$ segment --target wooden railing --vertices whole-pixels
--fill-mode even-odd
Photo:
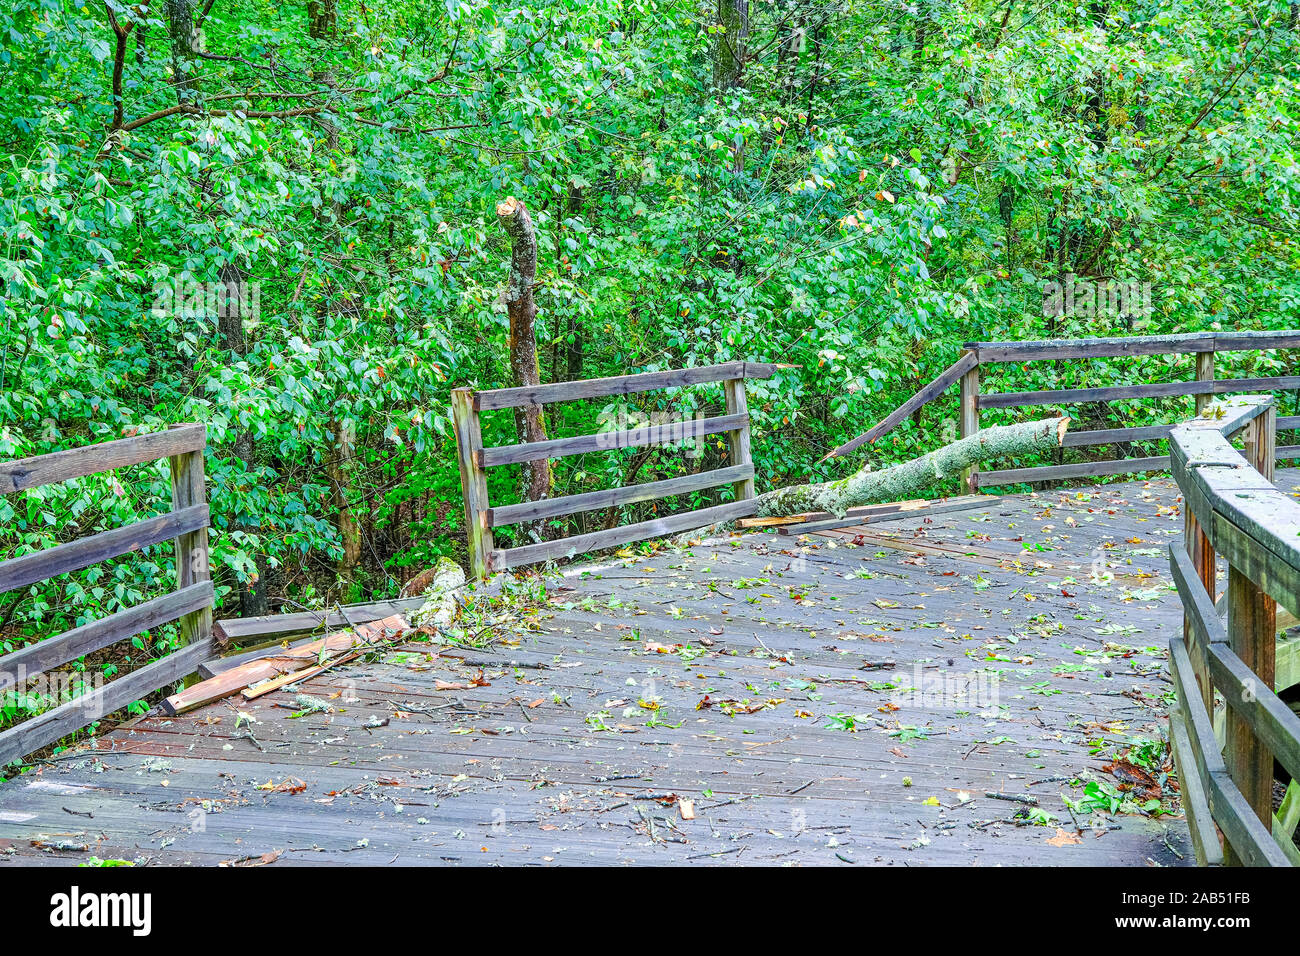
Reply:
[[[1185,610],[1183,634],[1170,639],[1170,665],[1178,701],[1170,716],[1170,739],[1197,861],[1202,864],[1288,865],[1300,862],[1293,840],[1300,803],[1300,718],[1274,693],[1278,602],[1294,613],[1300,613],[1300,504],[1273,486],[1277,416],[1270,396],[1247,396],[1208,406],[1197,419],[1174,427],[1170,434],[1171,468],[1186,502],[1184,546],[1170,546],[1171,569]],[[1215,554],[1227,561],[1226,626],[1215,608]],[[1275,758],[1293,778],[1278,815],[1272,811]],[[1214,727],[1215,690],[1226,704],[1222,748]],[[1244,435],[1245,459],[1228,440],[1240,431]]]
[[[478,392],[465,388],[453,390],[451,402],[458,448],[471,570],[476,578],[507,568],[604,549],[754,514],[754,473],[750,450],[749,423],[744,380],[771,377],[778,365],[737,361],[713,366]],[[486,469],[497,466],[618,449],[697,440],[709,434],[727,434],[730,460],[727,467],[638,485],[494,507],[489,503]],[[722,383],[725,396],[725,415],[530,443],[483,448],[480,414],[485,411],[622,395],[708,383]],[[729,484],[734,486],[736,501],[600,531],[502,549],[494,547],[493,528],[700,491]]]
[[[880,439],[928,403],[940,397],[956,384],[960,390],[959,418],[961,438],[980,431],[980,411],[987,409],[1053,406],[1069,412],[1069,406],[1088,402],[1167,397],[1194,396],[1198,413],[1215,395],[1300,389],[1300,376],[1236,379],[1215,379],[1215,353],[1300,347],[1300,329],[1274,332],[1208,332],[1155,336],[968,343],[956,362],[873,428],[828,454],[829,459]],[[1194,379],[1186,381],[1005,393],[981,392],[981,368],[990,365],[1167,354],[1195,356]],[[1001,485],[1168,470],[1169,456],[1146,456],[997,470],[970,469],[963,475],[968,492]],[[1167,439],[1174,426],[1170,424],[1068,431],[1064,447],[1074,448]],[[1300,415],[1278,419],[1279,429],[1300,428]],[[1279,457],[1300,457],[1300,446],[1285,446],[1276,450]]]
[[[172,510],[160,516],[0,562],[0,593],[10,592],[172,539],[176,544],[177,590],[0,657],[0,690],[22,691],[27,682],[79,658],[168,623],[179,622],[183,645],[174,652],[44,712],[0,733],[0,766],[34,752],[151,693],[194,673],[199,664],[213,656],[212,633],[213,586],[210,580],[207,535],[209,512],[204,489],[204,451],[207,431],[202,424],[184,424],[160,432],[0,464],[0,493],[10,494],[105,471],[167,458],[171,468]]]

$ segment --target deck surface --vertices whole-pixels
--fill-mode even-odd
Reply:
[[[158,864],[734,864],[1187,865],[1193,860],[1181,815],[1072,815],[1062,795],[1078,800],[1087,779],[1119,783],[1102,768],[1130,737],[1158,738],[1170,690],[1161,649],[1182,618],[1177,595],[1169,587],[1166,547],[1182,535],[1178,492],[1168,479],[1002,498],[988,510],[901,519],[863,529],[798,537],[768,533],[575,569],[549,587],[549,605],[480,651],[413,644],[371,663],[338,669],[306,683],[306,692],[329,703],[333,712],[295,716],[294,694],[280,690],[250,703],[217,703],[174,719],[150,715],[0,787],[0,866],[83,863],[90,855]],[[985,794],[1032,795],[1050,820],[1025,820],[1026,804]],[[669,795],[694,801],[694,820]],[[258,722],[240,727],[239,709]]]

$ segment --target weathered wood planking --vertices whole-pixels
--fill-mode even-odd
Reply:
[[[992,507],[1001,500],[997,495],[971,495],[951,499],[923,500],[850,509],[844,517],[809,515],[811,519],[780,526],[777,532],[782,535],[796,535],[860,524],[864,525],[886,521],[913,514],[920,516],[945,514],[953,512]]]
[[[967,343],[965,347],[977,351],[982,363],[995,363],[1164,354],[1189,354],[1220,351],[1237,351],[1300,347],[1300,331],[1285,330],[1277,332],[1267,331],[1226,333],[1213,331],[1167,335],[1004,342],[983,342]]]
[[[489,569],[495,571],[530,563],[582,554],[662,536],[692,530],[754,514],[757,508],[756,500],[750,499],[711,507],[561,539],[494,551],[489,562]]]
[[[466,536],[471,574],[477,579],[486,575],[488,557],[495,547],[491,526],[484,519],[490,505],[485,472],[478,459],[483,450],[480,419],[473,407],[473,392],[465,387],[452,390],[450,402],[454,425],[464,507]]]
[[[1042,482],[1073,478],[1092,477],[1169,470],[1170,456],[1140,458],[1115,459],[1067,464],[986,471],[975,474],[975,482],[979,488],[992,487],[1022,482]]]
[[[174,511],[120,528],[106,531],[0,563],[0,593],[18,589],[165,541],[206,528],[209,521],[209,509],[205,503]]]
[[[1176,772],[1179,776],[1180,794],[1198,864],[1202,866],[1217,866],[1223,863],[1223,855],[1218,834],[1214,824],[1204,780],[1196,767],[1182,712],[1175,706],[1170,713],[1169,741]]]
[[[174,455],[169,459],[173,514],[182,514],[193,508],[201,507],[207,510],[206,499],[204,453],[201,448],[186,453]],[[175,542],[175,563],[178,588],[184,589],[210,581],[210,566],[207,529],[208,520],[198,527],[178,529]],[[211,643],[213,632],[213,613],[210,602],[205,606],[197,607],[183,616],[180,621],[183,643],[199,643],[206,647]]]
[[[172,622],[195,610],[212,606],[213,587],[210,581],[205,580],[81,626],[55,637],[48,638],[0,657],[0,686],[6,682],[17,683],[114,643]]]
[[[312,643],[254,660],[223,671],[203,681],[166,698],[160,706],[161,713],[173,716],[234,694],[251,684],[310,667],[314,663],[325,663],[329,655],[364,647],[394,636],[409,628],[408,622],[398,614],[383,619],[358,626],[353,630],[332,634]]]
[[[195,671],[199,663],[213,654],[211,645],[191,644],[112,681],[88,693],[30,719],[0,734],[0,765],[16,760],[56,741],[168,684],[182,679]]]
[[[409,613],[419,610],[426,601],[423,596],[361,604],[347,605],[344,612],[333,608],[317,611],[308,611],[243,618],[224,619],[217,621],[214,628],[222,644],[248,644],[256,641],[300,635],[321,629],[331,629],[365,624],[397,614]]]
[[[632,394],[647,391],[701,384],[715,383],[738,378],[768,378],[778,370],[779,364],[734,361],[718,365],[540,385],[489,390],[474,393],[473,407],[476,412],[530,405]]]
[[[522,522],[614,507],[717,487],[753,478],[753,465],[747,463],[679,477],[629,486],[491,508],[487,510],[485,521],[491,528]]]
[[[1211,643],[1227,643],[1228,636],[1215,608],[1215,604],[1205,589],[1192,559],[1180,543],[1170,545],[1170,570],[1184,607],[1185,615],[1202,653]]]
[[[1279,376],[1273,377],[1229,380],[1154,383],[1140,385],[1048,390],[1010,393],[986,393],[979,396],[978,402],[979,408],[1002,408],[1081,403],[1099,401],[1112,401],[1141,398],[1223,394],[1235,392],[1248,392],[1260,390],[1283,390],[1300,388],[1300,376]]]
[[[0,463],[0,494],[6,494],[181,454],[203,450],[206,442],[206,427],[202,424],[184,424],[164,431],[75,448],[25,459]]]
[[[727,379],[723,384],[726,415],[744,419],[737,427],[728,430],[728,448],[730,461],[733,465],[751,468],[751,474],[735,482],[733,489],[735,500],[746,500],[755,498],[755,484],[752,473],[753,463],[750,444],[751,438],[745,382],[743,378]]]
[[[32,848],[31,834],[79,829],[98,857],[201,865],[279,852],[277,866],[296,865],[929,864],[1184,865],[1192,860],[1188,831],[1178,818],[1113,817],[1114,830],[1082,831],[1080,844],[1050,845],[1057,828],[1010,822],[1019,806],[982,795],[1028,793],[1075,833],[1059,795],[1078,774],[1100,774],[1091,751],[1097,732],[1081,722],[1122,720],[1135,733],[1150,733],[1163,689],[1155,659],[1132,673],[1053,673],[1056,666],[1080,661],[1071,648],[1101,645],[1093,629],[1118,620],[1135,626],[1139,645],[1182,620],[1176,595],[1163,591],[1148,601],[1125,599],[1119,588],[1090,586],[1084,571],[1071,599],[1050,583],[1068,562],[1087,562],[1097,543],[1176,530],[1179,522],[1153,513],[1175,499],[1169,480],[1099,490],[1087,504],[1069,494],[1007,497],[980,523],[963,514],[897,517],[898,546],[918,531],[932,544],[968,548],[967,529],[991,533],[1007,557],[1023,555],[1020,537],[1068,512],[1080,520],[1044,554],[1057,570],[981,568],[986,590],[971,589],[964,567],[942,558],[920,565],[897,551],[756,535],[571,569],[553,615],[482,649],[411,644],[384,661],[330,671],[306,681],[302,690],[335,706],[334,712],[290,720],[292,696],[283,691],[237,704],[259,722],[240,726],[225,703],[169,718],[151,716],[107,735],[86,751],[0,786],[0,846],[13,842],[12,865],[84,862],[88,854]],[[908,687],[920,673],[972,679],[987,667],[980,645],[1044,615],[1061,623],[1061,632],[1022,636],[1016,652],[1037,657],[1032,676],[1006,673],[1001,721],[954,713],[951,703],[903,698],[896,713],[879,710],[895,692],[875,689],[886,679]],[[706,692],[714,701],[751,699],[763,709],[731,716],[699,703]],[[876,715],[855,734],[822,726],[837,712]],[[651,798],[669,792],[695,800],[696,821]],[[662,723],[650,727],[637,699],[657,695]],[[1133,555],[1133,570],[1159,573],[1163,556]],[[905,741],[891,735],[896,723],[920,727],[929,739]],[[898,660],[895,671],[863,671],[863,662],[887,656]],[[648,643],[690,646],[696,658],[655,652]],[[1023,688],[1043,679],[1059,692],[1044,697]],[[611,730],[596,732],[587,717],[602,709]],[[485,685],[446,691],[438,682],[469,685],[482,669]],[[62,808],[94,813],[93,826]],[[1006,599],[1029,587],[1039,600]],[[305,792],[275,792],[284,780]],[[640,811],[654,817],[653,837]]]
[[[485,468],[546,459],[553,459],[594,452],[694,441],[711,434],[732,431],[745,425],[749,419],[746,413],[693,419],[667,425],[651,425],[638,428],[562,438],[530,443],[485,448],[476,452],[476,460],[479,466]]]
[[[1080,431],[1069,430],[1063,440],[1063,447],[1092,446],[1144,440],[1166,439],[1174,426],[1170,425],[1157,425]]]
[[[1208,781],[1210,812],[1227,837],[1224,859],[1227,864],[1288,865],[1292,855],[1271,838],[1274,753],[1285,766],[1300,769],[1300,720],[1274,695],[1275,674],[1276,596],[1294,606],[1300,586],[1300,552],[1293,540],[1300,531],[1300,506],[1274,487],[1276,415],[1271,398],[1246,396],[1224,404],[1216,416],[1207,414],[1175,428],[1171,434],[1172,470],[1194,516],[1187,526],[1197,536],[1187,544],[1204,560],[1210,546],[1228,560],[1227,623],[1225,636],[1212,600],[1192,559],[1174,552],[1172,570],[1182,593],[1188,635],[1197,638],[1195,652],[1208,674],[1197,674],[1198,687],[1189,686],[1193,663],[1181,639],[1170,642],[1181,707],[1204,723],[1214,686],[1221,690],[1228,705],[1225,722],[1224,773],[1210,773]],[[1218,744],[1212,734],[1207,737],[1194,725],[1188,744],[1198,762],[1218,757]],[[1245,461],[1228,442],[1228,436],[1245,427]]]
[[[1229,708],[1237,712],[1252,732],[1262,740],[1268,752],[1296,779],[1300,779],[1300,718],[1267,686],[1261,685],[1261,678],[1226,643],[1216,643],[1209,646],[1209,665],[1216,687],[1222,694]],[[1271,766],[1267,775],[1271,785],[1272,773]]]

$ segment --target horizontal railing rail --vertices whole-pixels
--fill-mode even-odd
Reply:
[[[1138,399],[1194,397],[1198,413],[1217,395],[1253,392],[1280,392],[1300,389],[1300,375],[1225,379],[1215,379],[1215,353],[1300,347],[1300,330],[1250,332],[1206,332],[1153,336],[968,343],[957,361],[871,429],[828,453],[827,458],[840,456],[879,440],[924,406],[942,397],[955,383],[960,386],[959,411],[961,437],[980,432],[980,411],[1051,406],[1064,408],[1084,403]],[[1162,354],[1195,356],[1195,379],[1187,381],[1012,392],[981,392],[981,366],[1075,359],[1099,359]],[[982,471],[974,466],[962,475],[968,492],[1014,483],[1042,482],[1168,470],[1170,462],[1168,455],[1149,455]],[[1168,439],[1174,424],[1069,431],[1064,439],[1064,448],[1083,448]],[[1277,418],[1277,427],[1283,431],[1300,427],[1300,415]],[[1288,445],[1275,449],[1279,458],[1300,457],[1300,445]]]
[[[736,361],[711,366],[533,386],[479,391],[464,388],[452,390],[452,405],[465,505],[466,531],[472,573],[477,577],[507,568],[604,549],[751,515],[756,507],[745,380],[768,378],[782,365]],[[486,468],[590,453],[692,441],[713,434],[727,434],[729,465],[700,473],[617,488],[493,507],[488,499]],[[526,443],[483,448],[480,413],[485,411],[615,396],[713,383],[722,384],[727,406],[723,415],[665,425],[655,425]],[[646,521],[509,548],[496,548],[493,533],[495,528],[702,491],[730,485],[735,489],[735,501]]]
[[[1273,486],[1276,416],[1271,396],[1246,396],[1208,407],[1198,418],[1174,427],[1170,433],[1171,469],[1185,500],[1184,544],[1170,546],[1170,568],[1184,608],[1184,632],[1170,639],[1170,667],[1178,703],[1170,715],[1170,742],[1197,861],[1202,864],[1288,865],[1300,862],[1293,840],[1300,792],[1300,718],[1276,695],[1277,604],[1300,613],[1300,504]],[[1281,816],[1273,814],[1274,759],[1293,777]],[[1226,624],[1216,608],[1216,553],[1227,560]],[[1224,701],[1222,746],[1215,728],[1216,691]],[[1244,456],[1229,441],[1237,433],[1244,435]]]
[[[151,693],[193,674],[201,663],[213,657],[212,612],[214,593],[209,571],[207,532],[210,517],[204,490],[205,425],[185,423],[160,432],[0,464],[0,493],[8,494],[164,458],[170,462],[173,509],[162,515],[0,562],[0,593],[10,592],[169,540],[176,542],[177,590],[0,656],[0,691],[22,692],[30,680],[84,656],[164,625],[177,623],[182,633],[180,649],[0,732],[0,767],[30,754]]]

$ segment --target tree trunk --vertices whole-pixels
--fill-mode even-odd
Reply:
[[[509,324],[509,359],[513,386],[534,386],[540,384],[540,378],[536,344],[536,305],[533,291],[536,277],[537,247],[535,228],[524,203],[511,197],[497,205],[497,217],[512,242],[511,264],[505,295]],[[552,477],[549,462],[542,460],[521,464],[521,493],[524,500],[542,500],[551,496]],[[516,427],[521,441],[528,443],[548,440],[541,405],[525,405],[515,410]]]
[[[248,347],[243,325],[244,312],[253,306],[246,278],[236,266],[226,265],[221,268],[219,275],[223,290],[218,309],[218,329],[223,349],[229,352],[233,363],[247,361]],[[269,613],[267,594],[267,560],[262,552],[253,555],[257,570],[255,579],[237,583],[241,617],[263,616]],[[256,449],[252,433],[249,429],[241,427],[235,422],[234,455],[243,463],[245,474],[251,476],[256,468]],[[253,534],[260,530],[241,518],[237,521],[241,528]]]
[[[958,477],[963,469],[992,458],[1057,449],[1061,444],[1070,420],[1064,416],[1032,422],[990,427],[905,463],[872,473],[868,466],[845,479],[778,489],[759,496],[757,515],[762,516],[782,516],[814,511],[824,511],[842,517],[849,508],[868,504],[910,499],[940,483]]]
[[[353,470],[353,460],[356,454],[355,425],[351,422],[340,422],[336,420],[330,423],[330,431],[333,436],[333,446],[327,469],[327,474],[332,490],[332,505],[336,512],[336,519],[344,553],[337,567],[346,584],[350,584],[361,555],[361,533],[360,526],[349,502],[350,477]]]
[[[307,9],[309,24],[309,35],[314,38],[321,39],[335,37],[337,30],[337,0],[308,0]]]
[[[745,59],[745,53],[749,30],[749,0],[719,0],[717,13],[718,21],[722,29],[716,32],[712,57],[713,73],[713,84],[716,91],[721,92],[741,85]]]
[[[165,6],[168,28],[172,69],[172,81],[180,104],[194,103],[197,99],[197,90],[192,75],[193,59],[201,48],[199,33],[195,25],[192,0],[165,0]]]

